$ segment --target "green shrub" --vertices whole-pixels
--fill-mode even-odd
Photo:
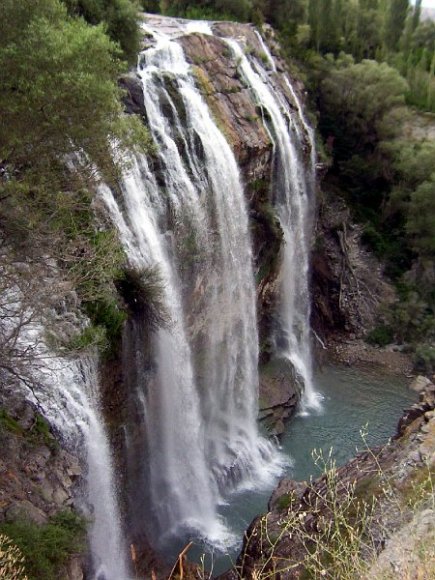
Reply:
[[[36,414],[34,423],[30,429],[25,429],[4,409],[0,409],[0,432],[8,432],[25,439],[31,445],[38,445],[42,443],[54,450],[57,444],[57,443],[51,433],[49,424],[41,415]]]
[[[139,51],[139,32],[137,14],[137,5],[135,1],[127,0],[106,0],[102,2],[98,0],[64,0],[70,13],[81,16],[89,23],[95,25],[103,22],[111,39],[119,43],[127,60],[133,63]]]
[[[160,4],[159,0],[141,0],[140,5],[141,3],[141,6],[145,12],[154,13],[159,13],[160,11]]]
[[[90,348],[96,348],[101,351],[105,351],[109,346],[105,327],[98,325],[90,325],[83,329],[84,330],[72,338],[65,346],[66,350],[72,352],[84,351]]]
[[[94,325],[82,339],[82,343],[92,338],[99,338],[102,343],[104,339],[100,329],[104,329],[109,348],[114,346],[119,339],[121,334],[123,325],[127,317],[126,312],[119,308],[115,298],[108,297],[93,301],[86,302],[84,306],[86,312]]]
[[[14,418],[9,415],[5,409],[0,409],[0,430],[8,431],[22,436],[23,430],[22,428]]]
[[[367,335],[366,340],[369,344],[381,346],[385,346],[392,343],[394,339],[394,333],[392,328],[386,325],[380,325],[375,328]]]
[[[116,283],[119,291],[130,309],[133,313],[142,315],[151,329],[167,326],[170,322],[170,316],[165,303],[164,282],[160,270],[157,265],[140,270],[126,269],[121,277]]]
[[[371,223],[367,223],[364,227],[363,233],[361,239],[363,243],[368,245],[375,253],[379,257],[384,257],[387,250],[387,243],[385,239],[379,230]]]
[[[84,519],[69,511],[64,511],[52,517],[48,523],[43,525],[22,521],[0,524],[0,533],[6,535],[18,548],[25,559],[25,570],[29,580],[58,580],[59,572],[62,567],[72,555],[79,553],[83,550],[86,524]]]
[[[422,344],[417,346],[415,351],[414,360],[414,365],[417,371],[425,373],[430,374],[435,373],[435,346],[426,344]]]

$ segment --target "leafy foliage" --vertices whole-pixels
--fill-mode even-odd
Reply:
[[[119,43],[123,51],[124,56],[131,62],[135,61],[139,48],[139,33],[137,13],[138,9],[136,0],[64,0],[71,14],[81,16],[89,23],[95,25],[99,24],[103,22],[111,39]]]
[[[116,234],[101,215],[96,219],[98,208],[94,201],[96,186],[102,176],[109,183],[115,182],[123,165],[123,152],[136,148],[146,152],[150,147],[150,137],[139,118],[124,115],[117,78],[125,68],[119,46],[108,37],[109,21],[96,25],[96,20],[119,14],[116,7],[127,6],[128,2],[86,4],[87,9],[99,5],[101,9],[92,26],[80,17],[71,17],[61,0],[6,0],[0,3],[0,174],[0,245],[2,260],[1,306],[12,310],[9,288],[14,287],[19,291],[21,302],[9,316],[1,319],[2,328],[13,328],[13,332],[3,333],[0,342],[0,369],[21,379],[28,376],[36,357],[28,349],[19,353],[15,336],[26,325],[43,319],[61,293],[76,289],[83,304],[97,303],[116,304],[116,291],[113,281],[120,273],[125,257]],[[102,345],[119,331],[94,322],[95,334],[77,337],[77,348],[93,341]],[[56,271],[56,291],[35,290],[34,278],[53,279],[53,266]],[[27,261],[28,272],[19,267],[24,255]],[[74,12],[73,5],[69,3],[70,12]]]
[[[367,341],[368,343],[380,346],[385,346],[393,342],[394,336],[393,330],[389,326],[383,325],[377,327],[371,331],[367,337]]]
[[[131,311],[142,316],[150,329],[155,329],[159,327],[164,327],[170,324],[170,316],[165,303],[165,297],[164,282],[160,271],[157,266],[153,266],[141,270],[125,269],[122,276],[117,282],[118,289]]]
[[[70,511],[63,511],[52,517],[48,524],[38,525],[30,522],[20,521],[13,523],[6,523],[0,524],[0,534],[6,535],[17,547],[24,558],[25,570],[29,580],[43,578],[47,580],[56,580],[59,576],[60,569],[69,557],[79,552],[83,547],[85,528],[85,521]]]

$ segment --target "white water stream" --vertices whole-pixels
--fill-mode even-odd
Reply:
[[[82,507],[91,509],[87,515],[90,521],[89,534],[93,572],[92,578],[96,580],[128,580],[130,577],[126,560],[126,547],[123,541],[110,448],[99,407],[99,387],[98,362],[96,358],[91,356],[71,357],[66,358],[55,355],[45,344],[43,325],[35,320],[30,324],[23,326],[18,337],[18,348],[32,348],[33,364],[32,383],[34,396],[26,390],[26,397],[33,402],[48,421],[61,435],[68,449],[85,459],[87,464],[87,506]]]
[[[158,148],[158,159],[151,168],[145,157],[134,158],[124,176],[118,196],[103,185],[99,192],[120,235],[132,269],[145,274],[157,266],[163,282],[162,295],[171,323],[154,334],[155,364],[150,382],[138,372],[131,396],[140,411],[144,425],[143,457],[133,457],[145,472],[136,497],[145,496],[151,509],[150,522],[142,522],[162,544],[184,534],[199,536],[223,551],[236,540],[218,513],[218,507],[233,490],[268,488],[283,468],[284,460],[274,445],[259,434],[257,424],[258,400],[258,342],[253,261],[244,191],[234,154],[215,122],[200,93],[180,45],[161,32],[147,28],[156,44],[141,55],[137,71],[142,81],[147,121]],[[308,277],[315,160],[313,133],[303,115],[301,106],[290,82],[286,82],[294,107],[278,92],[273,91],[266,68],[257,59],[248,60],[238,42],[228,39],[244,78],[264,111],[276,158],[274,178],[275,204],[285,239],[282,265],[280,327],[275,337],[278,354],[289,359],[304,382],[304,407],[319,408],[311,376]],[[96,580],[128,580],[129,574],[118,509],[110,450],[99,409],[96,360],[62,360],[52,356],[49,367],[38,370],[37,380],[42,387],[38,395],[45,417],[71,442],[81,441],[87,451],[89,503],[92,507],[91,546]],[[211,34],[208,23],[187,24],[185,30]],[[311,146],[309,170],[305,168],[302,151],[307,138]],[[143,346],[131,337],[135,360],[141,360]],[[272,56],[260,38],[272,75],[277,71]],[[134,449],[132,430],[125,426],[126,450]]]
[[[284,98],[280,88],[274,89],[269,73],[261,62],[257,59],[248,60],[240,44],[235,39],[226,39],[237,60],[242,75],[253,93],[259,106],[267,113],[265,123],[274,145],[275,167],[273,188],[275,192],[274,202],[284,235],[284,247],[281,276],[281,328],[276,337],[276,348],[279,355],[291,361],[304,386],[303,403],[305,409],[320,409],[320,402],[313,384],[310,338],[310,318],[309,271],[310,240],[314,207],[315,155],[313,132],[305,120],[300,103],[287,78],[286,85],[294,102],[297,115],[290,109],[288,101]],[[310,163],[307,171],[303,158],[304,138],[303,132],[308,139],[310,148]],[[276,71],[273,59],[262,43],[272,72]]]
[[[172,321],[170,327],[157,332],[157,378],[153,389],[140,380],[136,392],[142,392],[147,436],[149,483],[154,526],[161,543],[188,530],[223,548],[234,540],[217,515],[216,507],[228,489],[269,484],[281,467],[282,459],[271,444],[259,435],[256,422],[258,399],[256,303],[247,213],[238,168],[232,151],[216,125],[196,86],[180,45],[162,34],[152,31],[157,45],[141,55],[138,72],[142,79],[148,125],[159,148],[160,170],[165,185],[159,187],[144,159],[136,159],[122,183],[123,200],[119,207],[108,190],[102,194],[121,235],[130,260],[139,269],[158,264],[165,285],[164,300]],[[192,331],[200,337],[191,345]]]

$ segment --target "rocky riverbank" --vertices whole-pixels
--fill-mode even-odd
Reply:
[[[329,359],[336,363],[348,366],[361,366],[368,365],[373,367],[377,367],[392,374],[403,375],[410,377],[413,371],[413,364],[410,356],[397,345],[391,345],[387,347],[375,347],[360,339],[349,340],[343,337],[344,339],[331,341],[329,348]]]
[[[433,568],[435,554],[430,539],[434,535],[435,517],[433,501],[433,487],[435,468],[435,385],[427,380],[414,381],[414,388],[421,389],[419,402],[406,411],[399,422],[396,435],[388,445],[378,449],[368,449],[340,468],[326,465],[324,475],[313,482],[298,482],[287,479],[282,480],[270,499],[268,513],[256,518],[246,532],[243,549],[237,563],[237,569],[221,576],[221,580],[234,580],[240,577],[248,579],[274,577],[286,580],[304,577],[304,573],[316,571],[324,578],[337,578],[344,569],[355,571],[355,578],[430,578],[420,574]]]

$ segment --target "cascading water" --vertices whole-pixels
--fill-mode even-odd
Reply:
[[[309,250],[313,214],[315,175],[315,153],[313,132],[303,116],[301,106],[295,92],[286,78],[286,86],[296,107],[297,117],[292,111],[287,100],[283,95],[283,88],[279,86],[275,92],[271,87],[271,80],[265,67],[258,59],[253,58],[251,64],[239,43],[233,39],[226,39],[239,64],[239,69],[254,95],[259,106],[268,114],[264,116],[264,121],[274,145],[275,160],[274,181],[273,188],[275,192],[274,202],[284,235],[284,246],[281,275],[281,292],[280,331],[276,337],[277,354],[291,361],[304,386],[302,403],[305,408],[320,409],[320,403],[313,384],[310,339],[310,301],[308,284],[309,274]],[[308,139],[310,150],[310,165],[307,171],[302,158],[304,147],[304,132]],[[276,72],[276,66],[266,46],[260,42],[272,73]]]
[[[163,284],[162,298],[171,322],[155,332],[153,365],[144,364],[141,318],[130,323],[125,356],[136,365],[131,395],[143,425],[144,442],[140,445],[127,424],[125,430],[127,462],[134,467],[137,486],[133,500],[140,504],[146,494],[150,509],[148,526],[161,543],[186,531],[196,533],[222,549],[235,540],[219,515],[217,507],[229,491],[270,485],[283,466],[284,460],[273,445],[260,436],[257,428],[258,392],[258,345],[255,291],[247,209],[239,171],[234,155],[202,98],[180,44],[149,28],[156,44],[141,55],[137,72],[141,80],[148,124],[159,151],[152,169],[144,157],[131,158],[131,166],[122,178],[119,198],[104,185],[99,192],[118,230],[132,269],[145,276],[158,265]],[[253,57],[251,64],[236,41],[228,40],[239,66],[259,105],[269,114],[264,119],[275,148],[274,201],[285,237],[282,275],[281,332],[275,341],[281,355],[289,359],[304,382],[304,405],[314,407],[318,404],[312,384],[309,338],[308,262],[315,160],[313,133],[303,116],[301,105],[289,81],[285,83],[296,113],[279,91],[273,95],[265,67]],[[89,503],[92,507],[91,546],[95,579],[126,580],[129,576],[115,492],[110,451],[99,410],[96,361],[89,359],[58,360],[50,354],[50,365],[35,378],[43,387],[38,394],[38,404],[49,421],[74,445],[81,439],[87,451]],[[211,33],[208,23],[187,23],[185,32]],[[311,147],[309,171],[304,168],[302,152],[307,136]],[[273,74],[277,70],[264,42],[258,37]],[[138,449],[147,451],[145,459],[134,454]],[[39,337],[26,337],[36,344]]]
[[[33,389],[32,394],[26,393],[27,399],[32,400],[51,425],[60,433],[68,448],[80,450],[79,455],[84,451],[87,465],[87,503],[90,509],[89,518],[91,522],[89,535],[94,580],[126,580],[130,577],[126,560],[126,551],[123,542],[114,481],[112,462],[109,443],[105,434],[104,423],[99,410],[98,394],[99,378],[97,370],[98,361],[90,356],[62,358],[53,354],[45,344],[42,324],[38,325],[36,321],[22,329],[18,340],[24,347],[30,346],[33,351],[34,360],[32,377]]]
[[[160,213],[165,211],[165,203],[144,158],[132,160],[131,172],[123,177],[123,199],[125,206],[125,219],[110,190],[102,187],[101,193],[113,221],[117,227],[131,264],[140,272],[152,266],[158,265],[162,278],[165,304],[171,317],[170,327],[158,330],[156,339],[157,347],[156,357],[157,369],[156,384],[147,392],[144,377],[139,375],[135,386],[137,399],[141,404],[147,439],[147,481],[152,509],[152,526],[159,526],[159,541],[165,543],[165,531],[168,536],[175,535],[179,527],[185,526],[197,530],[217,543],[224,537],[225,532],[217,517],[210,476],[206,468],[205,451],[199,398],[195,388],[191,352],[187,338],[180,293],[180,284],[170,259],[166,237],[159,230],[158,218]],[[141,349],[140,343],[134,348]]]
[[[158,148],[159,166],[153,176],[144,158],[136,158],[122,183],[122,200],[116,200],[107,188],[102,188],[102,196],[119,231],[131,263],[138,271],[158,264],[164,283],[164,298],[172,323],[156,333],[156,372],[151,386],[137,373],[136,396],[142,405],[146,428],[148,473],[145,479],[149,487],[152,525],[161,541],[182,533],[183,529],[193,530],[221,548],[233,540],[217,515],[216,507],[227,490],[247,486],[257,487],[270,482],[282,468],[282,458],[271,443],[260,437],[256,424],[258,401],[256,302],[247,212],[238,168],[232,151],[213,119],[195,84],[195,80],[180,45],[162,34],[148,29],[157,43],[141,55],[137,72],[141,77],[148,124]]]

